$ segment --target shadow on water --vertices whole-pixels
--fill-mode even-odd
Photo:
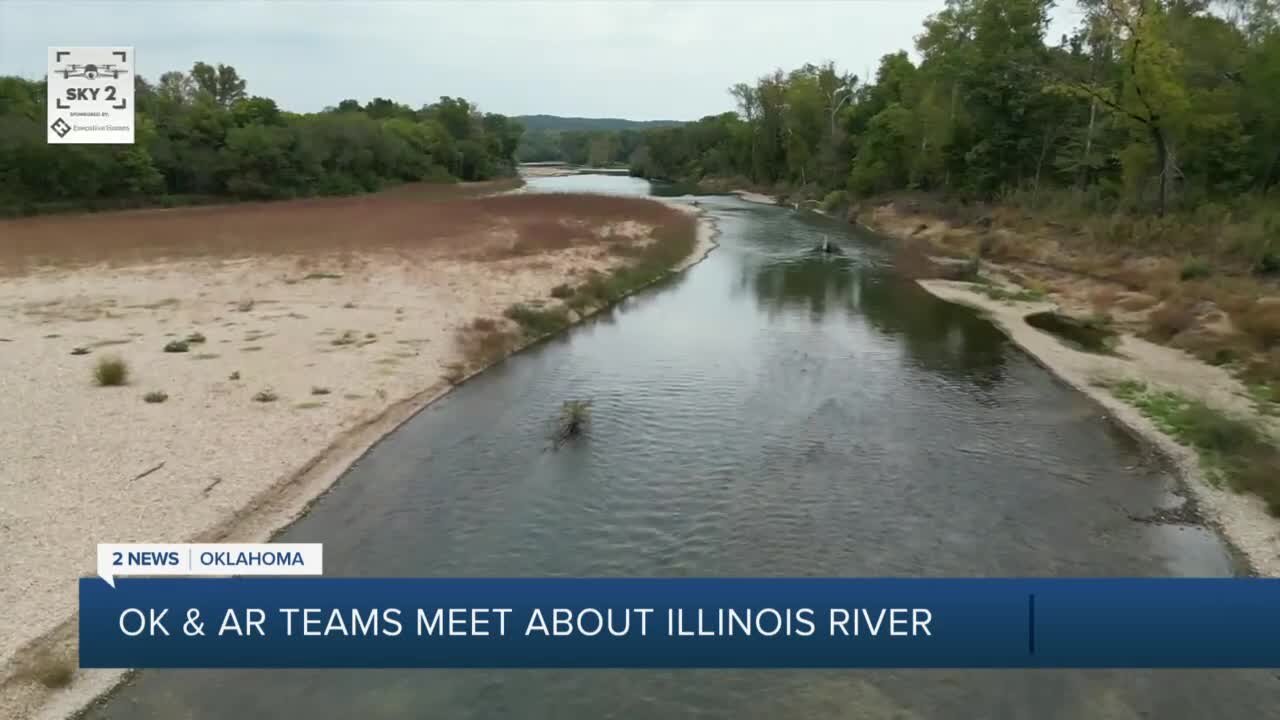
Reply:
[[[721,230],[720,248],[691,271],[477,377],[417,416],[364,457],[281,540],[325,543],[326,573],[338,576],[1016,576],[1225,575],[1234,572],[1230,557],[1213,535],[1198,527],[1149,525],[1132,520],[1169,503],[1174,486],[1161,467],[1098,418],[1098,408],[1050,377],[972,311],[940,302],[895,276],[881,244],[838,225],[725,197],[703,197]],[[1261,718],[1280,706],[1280,683],[1264,672],[948,671],[944,672],[646,671],[243,671],[145,672],[87,716],[96,720],[259,718],[793,718]],[[555,453],[546,452],[546,425],[566,398],[592,400],[592,437]],[[597,189],[637,194],[648,186],[632,178],[596,178]],[[807,252],[825,235],[839,241],[846,255],[822,259]],[[550,179],[531,182],[534,190],[580,186]]]

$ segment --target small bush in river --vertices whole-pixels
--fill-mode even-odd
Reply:
[[[145,394],[143,398],[146,403],[155,404],[166,402],[168,398],[168,394],[163,391],[152,391]]]
[[[553,443],[557,447],[574,438],[583,435],[587,431],[590,420],[590,401],[572,400],[563,403],[558,417],[553,435]]]
[[[99,359],[94,368],[94,380],[100,386],[121,386],[126,384],[129,376],[129,369],[127,363],[117,356],[107,356]]]
[[[164,352],[169,353],[181,353],[188,352],[189,348],[188,342],[184,340],[175,340],[168,343],[164,346]]]

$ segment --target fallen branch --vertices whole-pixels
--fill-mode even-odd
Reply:
[[[162,462],[151,468],[133,477],[129,482],[131,483],[141,479],[159,470],[164,467],[165,463],[163,460]]]

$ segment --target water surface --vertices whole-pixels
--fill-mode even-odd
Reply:
[[[358,462],[308,515],[282,534],[281,540],[325,543],[326,574],[389,576],[1005,576],[1222,575],[1233,572],[1231,557],[1215,537],[1202,529],[1134,521],[1176,500],[1169,477],[1086,399],[1057,382],[972,311],[936,300],[895,275],[882,243],[831,221],[722,197],[703,199],[721,228],[720,248],[689,272],[481,375],[417,416]],[[1280,682],[1267,672],[1003,671],[147,671],[88,715],[92,718],[304,718],[311,720],[366,718],[1001,718],[1263,718],[1280,709]],[[548,452],[547,425],[565,399],[591,399],[595,411],[590,439]],[[624,177],[574,176],[531,180],[532,190],[648,193],[646,182]],[[848,254],[834,259],[809,252],[825,235],[842,243]]]

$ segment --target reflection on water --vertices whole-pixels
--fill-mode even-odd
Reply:
[[[1098,420],[1096,407],[1052,379],[973,312],[937,301],[895,275],[878,243],[834,223],[727,198],[703,198],[721,229],[721,248],[689,272],[470,381],[402,427],[364,458],[283,539],[325,543],[328,574],[394,576],[886,576],[1223,575],[1233,570],[1222,545],[1202,529],[1145,525],[1131,520],[1169,502],[1172,485],[1127,438]],[[944,672],[680,671],[146,671],[89,718],[580,718],[1261,718],[1280,706],[1280,682],[1261,672],[948,671]],[[589,441],[546,452],[546,422],[568,397],[593,400],[593,430]],[[533,181],[534,189],[600,189],[634,193],[645,185],[635,179],[581,176]],[[826,259],[808,252],[825,234],[839,241],[848,254]]]

